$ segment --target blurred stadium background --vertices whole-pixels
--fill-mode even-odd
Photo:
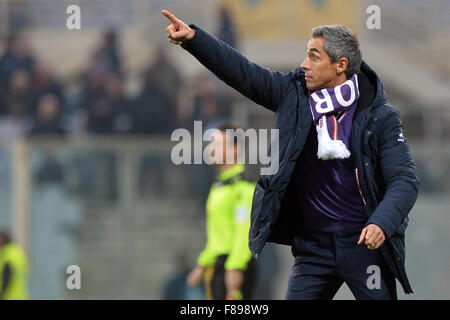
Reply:
[[[183,50],[167,43],[165,29],[169,23],[159,12],[167,8],[187,23],[195,23],[234,46],[251,60],[273,69],[288,71],[297,67],[303,59],[311,28],[317,25],[341,23],[355,30],[360,37],[364,59],[376,70],[383,81],[391,103],[401,110],[405,134],[411,146],[421,181],[419,200],[410,214],[410,225],[406,236],[407,268],[415,294],[407,297],[398,287],[400,299],[450,299],[450,61],[447,56],[450,49],[450,0],[342,1],[320,0],[0,0],[0,229],[10,230],[17,242],[26,250],[30,264],[29,292],[32,299],[176,299],[201,297],[201,292],[183,290],[184,277],[193,264],[205,241],[204,203],[214,171],[206,165],[172,165],[170,133],[176,128],[192,129],[193,120],[202,120],[205,127],[227,117],[245,128],[272,128],[273,114],[254,104],[220,82]],[[288,247],[268,244],[261,257],[259,284],[256,299],[283,299],[293,258]],[[66,7],[75,3],[81,7],[81,30],[67,30]],[[369,30],[366,26],[367,6],[377,4],[381,10],[381,30]],[[81,290],[68,290],[66,269],[70,264],[81,267]],[[336,299],[354,299],[343,285]],[[258,175],[258,166],[253,165],[248,168],[255,180]]]

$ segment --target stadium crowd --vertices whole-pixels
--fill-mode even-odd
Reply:
[[[229,115],[229,100],[227,91],[220,88],[220,83],[209,76],[199,76],[192,87],[199,88],[188,104],[189,112],[179,110],[179,88],[183,85],[181,71],[170,61],[165,48],[155,48],[154,56],[140,76],[141,87],[136,96],[127,95],[124,89],[128,76],[121,56],[119,33],[112,29],[105,31],[99,44],[90,54],[89,62],[75,86],[78,90],[74,93],[69,87],[74,85],[65,79],[60,79],[34,55],[29,40],[20,34],[20,28],[18,33],[10,35],[4,40],[0,58],[0,139],[5,140],[13,140],[19,137],[48,134],[55,135],[65,135],[77,133],[85,133],[95,135],[127,134],[162,135],[170,134],[174,128],[180,127],[191,128],[194,120],[202,120],[206,123]],[[236,42],[231,21],[226,11],[222,10],[220,14],[222,22],[217,33],[219,37],[235,46]]]

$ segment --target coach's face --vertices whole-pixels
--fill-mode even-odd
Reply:
[[[332,64],[330,58],[324,48],[325,40],[319,36],[318,38],[311,38],[307,45],[307,53],[305,59],[301,65],[301,67],[305,73],[306,85],[308,89],[313,91],[336,86],[346,81],[345,74],[342,69],[342,61],[339,60]]]

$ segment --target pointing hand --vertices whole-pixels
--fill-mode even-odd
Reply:
[[[173,14],[166,10],[162,10],[161,13],[169,19],[171,23],[166,29],[168,36],[169,41],[174,44],[177,45],[183,44],[195,37],[195,30],[191,29],[188,25],[174,16]]]

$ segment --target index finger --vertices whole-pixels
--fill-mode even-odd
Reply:
[[[175,24],[175,23],[179,23],[179,21],[173,14],[166,10],[162,10],[161,13],[168,18],[171,22]]]
[[[357,243],[358,245],[362,243],[363,243],[364,237],[365,239],[365,235],[367,231],[367,230],[368,229],[364,228],[361,233],[360,237]]]

